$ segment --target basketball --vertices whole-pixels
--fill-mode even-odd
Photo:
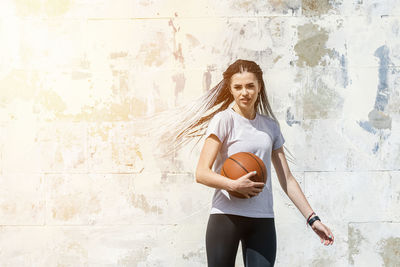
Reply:
[[[235,154],[234,154],[227,158],[223,164],[221,171],[221,175],[235,180],[239,178],[244,175],[253,171],[257,171],[256,175],[250,177],[251,180],[255,182],[261,182],[266,183],[267,179],[267,171],[263,161],[259,157],[252,153],[248,152],[240,152]],[[245,196],[237,192],[231,191],[227,191],[232,195],[239,198],[245,198]]]

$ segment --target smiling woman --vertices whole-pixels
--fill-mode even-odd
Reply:
[[[219,95],[221,102],[234,103],[233,108],[222,108],[212,117],[205,134],[206,139],[202,148],[196,170],[196,181],[210,187],[215,188],[206,234],[206,247],[208,266],[235,266],[236,255],[239,241],[242,245],[244,265],[253,267],[262,266],[274,266],[276,256],[277,242],[275,227],[271,178],[267,179],[266,183],[252,181],[253,172],[245,174],[237,179],[231,179],[219,174],[222,166],[226,159],[237,153],[244,152],[250,152],[262,159],[267,169],[267,177],[271,177],[271,162],[273,162],[281,187],[288,196],[298,208],[314,231],[326,245],[333,243],[333,235],[328,227],[322,224],[319,218],[312,210],[296,180],[291,173],[283,149],[283,145],[285,141],[278,122],[272,112],[266,93],[261,69],[254,61],[238,60],[231,65],[224,73],[224,84]],[[240,198],[228,193],[233,191],[245,196],[247,198]]]
[[[267,97],[261,69],[255,62],[239,59],[229,66],[223,74],[223,80],[199,99],[164,116],[159,116],[157,121],[151,120],[162,143],[168,144],[164,156],[172,153],[185,144],[192,137],[206,137],[198,160],[195,176],[197,182],[215,189],[206,234],[206,247],[208,266],[234,266],[238,245],[241,241],[243,252],[243,259],[245,266],[274,266],[277,245],[275,227],[271,178],[266,183],[254,182],[250,179],[254,173],[248,173],[235,180],[230,179],[220,174],[221,167],[227,158],[238,152],[250,152],[262,159],[266,167],[267,177],[271,177],[271,162],[273,163],[281,187],[303,215],[307,222],[326,245],[333,243],[333,235],[329,228],[325,226],[311,208],[289,168],[283,148],[285,140],[281,131],[279,123],[273,113]],[[247,198],[239,198],[227,192],[238,192]]]
[[[260,85],[255,75],[250,72],[244,71],[239,73],[232,75],[231,80],[232,86],[230,87],[230,91],[233,96],[234,100],[239,106],[233,108],[236,112],[249,119],[255,119],[255,112],[254,105],[260,93]]]

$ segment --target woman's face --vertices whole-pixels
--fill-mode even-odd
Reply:
[[[257,97],[260,91],[260,86],[258,81],[254,73],[248,72],[246,71],[244,72],[235,73],[235,74],[231,76],[231,80],[230,91],[233,96],[236,103],[241,109],[246,110],[254,110],[254,105],[257,99]]]

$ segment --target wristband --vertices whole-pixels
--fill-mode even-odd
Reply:
[[[314,216],[314,217],[310,219],[308,223],[309,223],[309,224],[311,227],[313,223],[317,220],[321,221],[319,217],[318,216]]]
[[[307,220],[306,224],[307,224],[311,216],[315,214],[315,212],[313,212],[308,216]]]

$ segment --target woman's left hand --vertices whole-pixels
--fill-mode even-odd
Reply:
[[[316,234],[320,237],[321,243],[325,242],[324,243],[324,245],[329,245],[333,244],[334,240],[334,237],[330,229],[321,222],[322,221],[317,220],[312,224],[312,228]]]

